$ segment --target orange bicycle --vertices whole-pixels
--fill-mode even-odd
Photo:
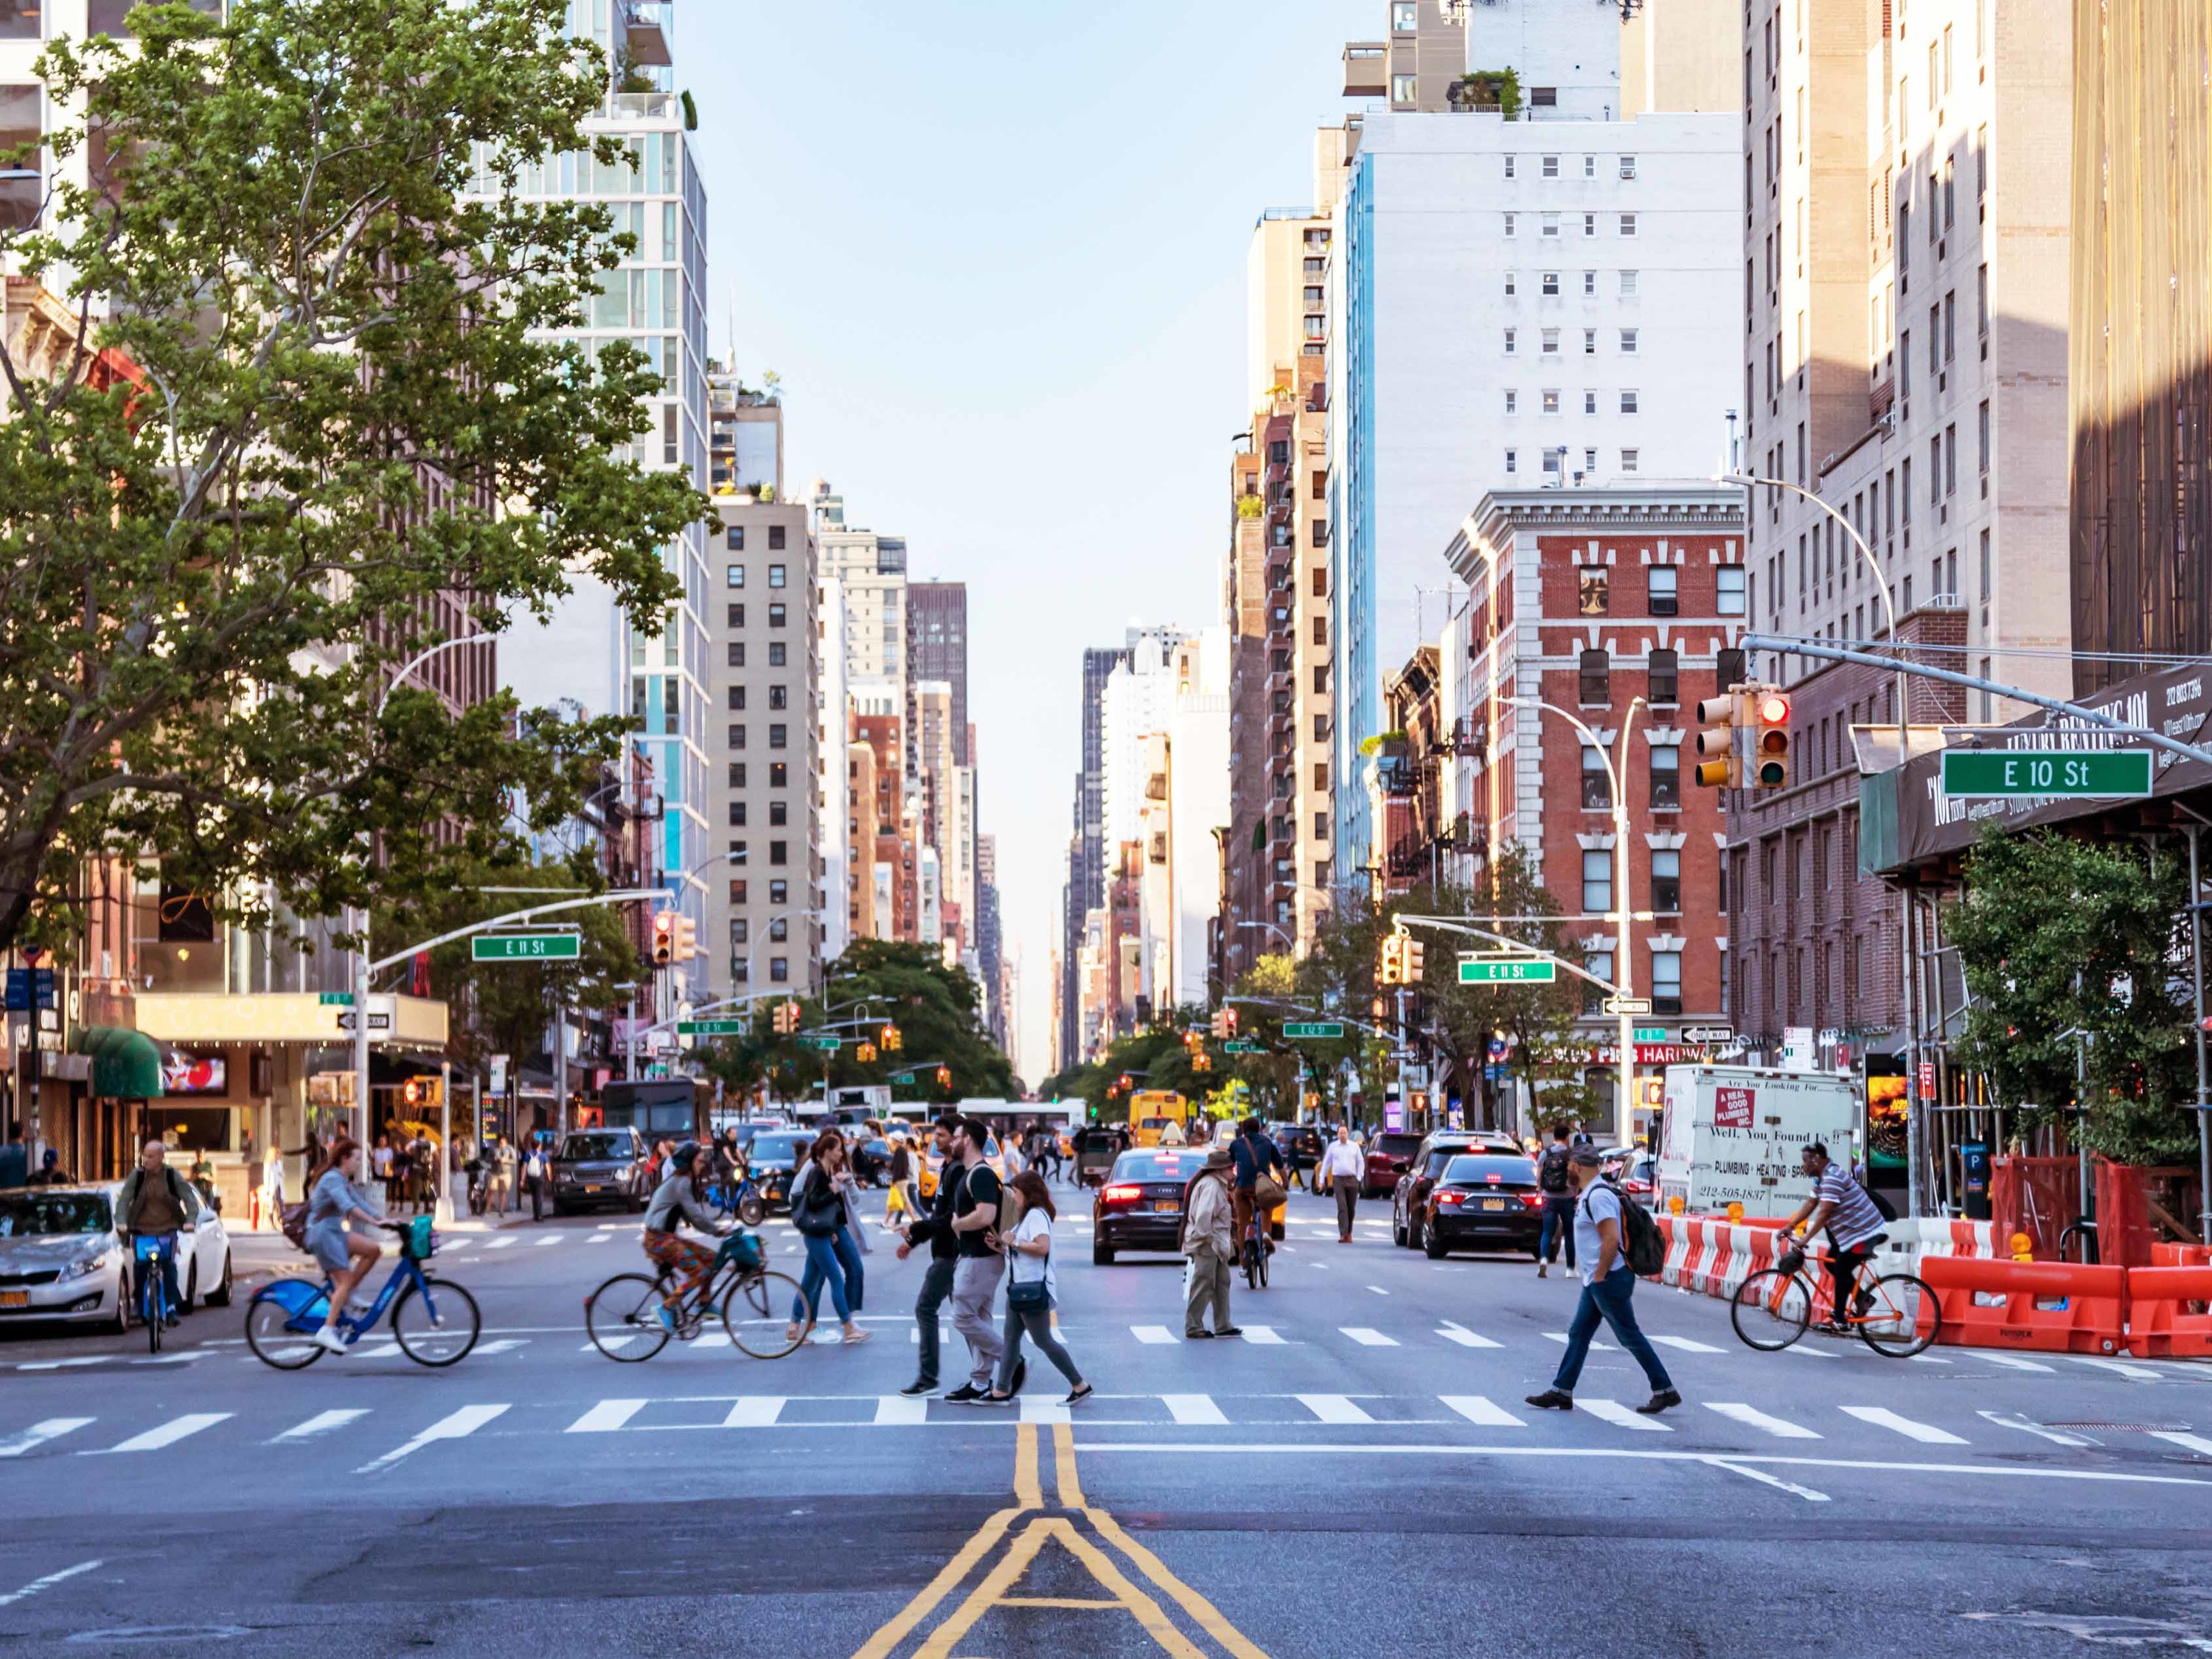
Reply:
[[[1877,1352],[1900,1359],[1917,1354],[1935,1341],[1942,1323],[1940,1301],[1933,1289],[1916,1275],[1902,1272],[1876,1274],[1870,1259],[1859,1264],[1847,1307],[1834,1310],[1837,1320]],[[1816,1287],[1805,1271],[1806,1255],[1802,1249],[1792,1249],[1773,1267],[1751,1274],[1741,1284],[1731,1302],[1731,1323],[1741,1340],[1757,1351],[1781,1352],[1802,1337],[1811,1324]]]

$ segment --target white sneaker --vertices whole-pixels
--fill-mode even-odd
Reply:
[[[343,1338],[333,1327],[325,1326],[318,1331],[313,1340],[318,1346],[333,1353],[343,1354],[347,1352],[347,1346]]]

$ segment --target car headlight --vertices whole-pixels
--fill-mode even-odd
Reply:
[[[106,1251],[97,1255],[79,1258],[64,1265],[60,1271],[59,1278],[62,1282],[68,1282],[94,1274],[106,1267],[109,1259]]]

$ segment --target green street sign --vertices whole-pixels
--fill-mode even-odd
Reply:
[[[474,936],[471,940],[471,960],[478,962],[526,960],[577,960],[580,955],[580,936],[576,933],[489,933]]]
[[[1551,983],[1557,980],[1557,964],[1552,961],[1524,957],[1478,957],[1462,959],[1458,964],[1458,978],[1461,984]]]
[[[1236,1054],[1250,1054],[1263,1052],[1263,1046],[1256,1042],[1241,1039],[1225,1041],[1222,1045],[1223,1053]]]
[[[679,1021],[677,1028],[679,1035],[714,1036],[743,1035],[747,1029],[747,1022],[737,1018],[720,1018]]]
[[[2148,798],[2153,792],[2153,757],[2148,749],[2081,752],[2028,750],[1945,750],[1941,756],[1941,790],[1946,798],[2018,798],[2065,797]]]
[[[351,1007],[355,1002],[355,994],[350,992],[325,992],[319,994],[319,1006]]]
[[[1650,1043],[1662,1043],[1668,1041],[1668,1032],[1664,1027],[1638,1027],[1633,1030],[1633,1040],[1638,1042]]]
[[[841,1036],[834,1035],[823,1036],[802,1036],[798,1038],[798,1047],[833,1054],[842,1047],[843,1040]]]
[[[1282,1027],[1285,1038],[1291,1040],[1331,1040],[1342,1038],[1344,1028],[1340,1022],[1323,1022],[1287,1023]]]

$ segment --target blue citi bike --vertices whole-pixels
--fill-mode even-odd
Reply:
[[[372,1330],[390,1307],[392,1333],[401,1352],[420,1364],[438,1369],[454,1364],[475,1346],[481,1331],[481,1316],[475,1300],[462,1286],[425,1272],[422,1264],[436,1253],[438,1240],[428,1216],[384,1225],[398,1236],[398,1258],[373,1304],[359,1316],[342,1311],[337,1327],[349,1348]],[[331,1281],[326,1277],[319,1284],[300,1278],[280,1279],[258,1291],[247,1304],[246,1338],[258,1358],[279,1370],[301,1370],[326,1352],[313,1338],[327,1320]]]
[[[174,1256],[174,1237],[134,1235],[132,1240],[138,1275],[138,1312],[146,1328],[151,1353],[160,1353],[173,1309],[167,1291],[167,1271]]]

